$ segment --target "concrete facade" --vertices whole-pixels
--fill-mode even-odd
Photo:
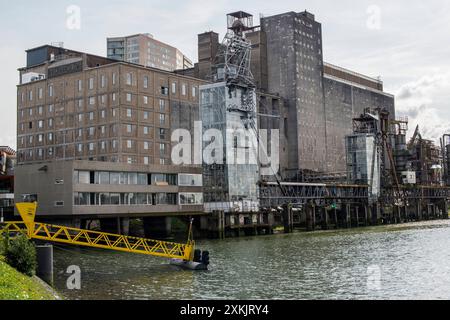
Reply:
[[[186,57],[181,51],[174,47],[157,40],[150,34],[136,34],[131,36],[108,38],[107,41],[107,56],[112,59],[122,61],[143,65],[143,66],[156,68],[167,71],[172,71],[180,69],[188,69],[193,67],[191,60]]]
[[[15,201],[35,200],[39,203],[37,215],[41,217],[72,217],[83,218],[134,217],[152,217],[203,214],[203,204],[186,201],[185,194],[202,194],[202,183],[194,185],[185,182],[191,177],[201,177],[202,171],[201,167],[196,168],[154,165],[150,166],[113,163],[106,164],[101,162],[67,160],[17,166],[16,179]],[[108,179],[104,179],[104,173],[111,175]],[[131,175],[137,178],[131,182]],[[113,174],[117,175],[117,180],[113,179]],[[123,179],[125,173],[127,178]]]

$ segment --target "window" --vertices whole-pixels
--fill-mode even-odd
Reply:
[[[40,106],[38,108],[38,114],[41,115],[43,114],[43,108],[44,107]]]
[[[95,133],[95,129],[94,127],[90,127],[89,129],[88,127],[88,135],[89,137],[93,137]]]
[[[161,156],[165,155],[166,148],[165,144],[160,144],[159,146],[160,154]]]
[[[100,126],[100,131],[103,136],[106,132],[106,127],[104,126]]]
[[[31,91],[33,90],[29,91],[29,101],[32,101],[33,99],[33,91]]]
[[[110,204],[113,205],[120,205],[120,194],[118,193],[111,193],[110,196]]]
[[[148,135],[149,133],[149,127],[144,127],[143,129],[144,135]]]
[[[130,149],[132,148],[132,140],[127,140],[127,148]]]
[[[149,150],[149,142],[145,141],[144,144],[144,150]]]
[[[166,138],[166,129],[162,128],[160,128],[159,131],[159,136],[160,140],[165,140]]]
[[[159,100],[160,112],[165,112],[165,100]]]
[[[176,89],[177,85],[176,82],[173,82],[172,85],[172,94],[176,94],[176,93],[177,87]]]
[[[160,121],[160,125],[163,125],[161,126],[165,125],[165,119],[166,119],[164,114],[160,114],[159,117]]]
[[[103,89],[106,85],[106,79],[105,75],[102,75],[101,78],[101,86]]]
[[[95,105],[95,97],[89,97],[89,105]]]
[[[142,173],[138,173],[137,176],[137,184],[140,185],[148,185],[148,174]]]
[[[149,112],[145,111],[144,110],[143,115],[144,120],[148,120],[149,116]]]
[[[53,141],[53,133],[48,133],[48,141],[51,142]]]
[[[51,113],[54,111],[54,105],[49,105],[48,108],[48,112]]]
[[[89,90],[93,90],[94,88],[94,78],[89,78]]]
[[[148,97],[147,96],[143,96],[143,103],[146,105],[148,105]]]
[[[92,121],[94,120],[94,112],[89,112],[89,120]]]
[[[101,141],[100,144],[101,151],[102,149],[103,151],[106,150],[106,142],[105,141]]]
[[[186,95],[186,84],[182,84],[182,95]]]
[[[147,195],[148,194],[142,193],[138,193],[136,199],[136,204],[139,205],[146,205],[148,204]]]
[[[192,88],[192,97],[196,97],[197,89],[194,85]]]
[[[41,129],[44,127],[44,121],[43,120],[39,120],[38,123],[38,128]]]
[[[149,165],[149,157],[145,157],[144,156],[143,161],[145,165]]]
[[[168,88],[163,86],[161,86],[161,94],[164,95],[168,95]]]
[[[127,111],[127,117],[130,118],[132,117],[132,109],[128,108]]]
[[[80,153],[84,152],[83,151],[83,145],[82,144],[78,144],[77,147],[77,151]]]
[[[77,84],[78,88],[78,92],[81,92],[82,90],[82,80],[78,80],[77,82],[79,82]]]
[[[143,86],[144,88],[148,88],[148,79],[149,81],[148,76],[144,76]]]
[[[126,96],[126,100],[127,102],[131,102],[132,100],[132,94],[131,93],[127,93]]]
[[[42,99],[43,97],[43,90],[44,89],[40,88],[38,90],[38,99]]]
[[[29,111],[29,116],[33,116],[33,108],[30,108]]]
[[[44,135],[40,134],[38,136],[38,142],[42,142],[43,140],[43,136]]]
[[[116,73],[113,73],[112,76],[112,84],[115,85],[116,83]]]
[[[113,93],[112,96],[112,101],[115,102],[116,100],[116,93]]]
[[[48,89],[49,89],[49,97],[53,97],[53,85],[50,85]]]
[[[101,104],[105,104],[106,100],[106,95],[102,95],[101,98]]]
[[[127,73],[126,78],[126,84],[128,85],[132,85],[132,79],[133,81],[132,73]]]
[[[179,194],[180,200],[180,202],[179,200],[180,205],[198,205],[203,204],[203,194],[201,193],[181,193]]]
[[[120,173],[116,172],[111,172],[110,175],[110,184],[119,185],[120,183]]]
[[[88,171],[78,171],[78,183],[81,184],[90,184],[90,172]]]
[[[179,186],[192,186],[201,187],[203,186],[202,175],[200,174],[179,174],[178,176]]]
[[[133,129],[132,131],[132,125],[128,124],[127,127],[127,133],[132,133]]]
[[[107,118],[106,117],[106,110],[101,110],[100,112],[102,120],[103,119]]]
[[[89,151],[94,151],[94,143],[89,143]]]
[[[82,122],[83,120],[83,114],[78,114],[78,122]]]
[[[99,184],[104,185],[110,184],[110,173],[108,172],[96,172],[95,175],[95,184]]]

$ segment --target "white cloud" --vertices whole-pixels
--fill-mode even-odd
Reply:
[[[450,132],[450,123],[449,119],[450,113],[448,106],[450,103],[450,73],[442,73],[438,74],[426,75],[414,81],[405,84],[400,87],[396,93],[396,106],[397,114],[409,116],[410,126],[409,136],[411,136],[416,126],[419,125],[423,137],[427,139],[431,139],[437,142],[442,135]]]

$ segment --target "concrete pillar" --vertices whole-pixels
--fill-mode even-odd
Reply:
[[[443,219],[449,219],[448,208],[448,203],[446,199],[444,199],[443,202],[444,210],[443,215]]]
[[[364,225],[367,226],[369,225],[369,218],[368,220],[369,214],[369,209],[367,205],[365,205],[364,208]]]
[[[328,224],[329,221],[328,216],[328,211],[326,207],[323,208],[324,214],[324,219],[323,228],[324,230],[328,230],[329,229]]]
[[[40,245],[36,246],[36,250],[37,266],[36,275],[41,279],[51,286],[55,285],[54,284],[54,280],[53,259],[53,246],[49,244],[44,245]]]
[[[346,204],[345,220],[346,228],[351,228],[351,206],[350,204]]]
[[[314,219],[315,221],[314,217],[313,219],[314,213],[313,205],[311,203],[307,203],[305,206],[306,222],[306,227],[307,231],[313,231],[314,229]]]
[[[143,219],[145,236],[146,238],[160,240],[165,240],[171,236],[171,217],[149,217]]]
[[[338,229],[338,219],[337,214],[337,210],[335,207],[334,212],[334,218],[335,228]]]
[[[283,207],[283,216],[284,232],[287,233],[292,233],[293,231],[293,220],[292,211],[292,207],[290,204]]]
[[[123,235],[129,235],[130,225],[130,219],[128,218],[122,218],[120,219],[121,225],[121,230]]]

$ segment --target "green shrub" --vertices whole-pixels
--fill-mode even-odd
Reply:
[[[29,241],[28,238],[23,235],[19,235],[18,237],[12,239],[8,245],[5,256],[8,264],[16,269],[20,272],[31,277],[35,274],[36,268],[37,267],[36,250],[34,244]]]
[[[8,236],[7,234],[5,235],[0,235],[0,255],[4,255],[3,256],[7,253],[6,252],[8,245]]]

